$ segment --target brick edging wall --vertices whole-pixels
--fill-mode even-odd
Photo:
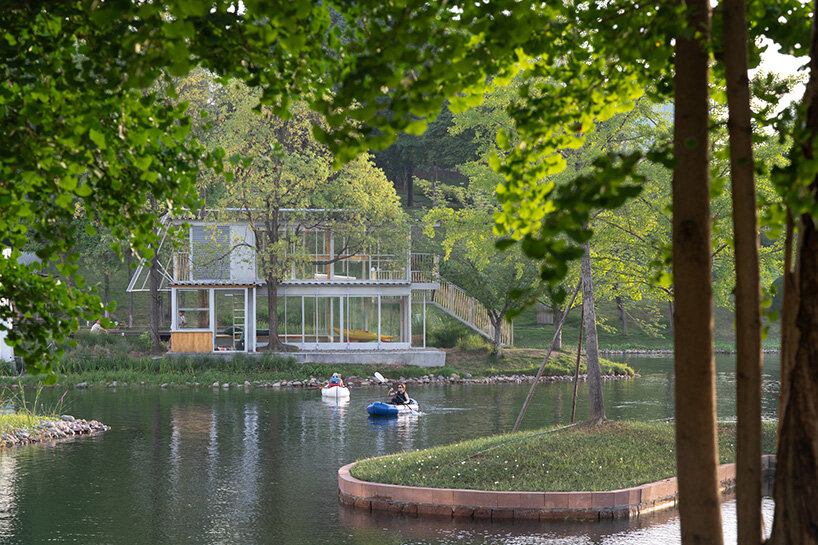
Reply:
[[[339,500],[343,503],[362,510],[398,512],[416,515],[488,519],[563,520],[567,519],[594,520],[635,517],[643,513],[675,507],[678,491],[676,477],[627,489],[597,492],[506,492],[460,489],[446,489],[404,486],[361,481],[351,476],[350,469],[354,464],[347,464],[338,470]],[[731,491],[735,480],[735,464],[719,465],[718,475],[723,493]],[[768,476],[775,471],[775,455],[764,455],[762,459],[763,473]]]

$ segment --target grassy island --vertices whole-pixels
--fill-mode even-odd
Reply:
[[[411,486],[509,491],[601,491],[622,489],[673,477],[676,473],[674,424],[666,422],[609,421],[597,426],[585,424],[476,439],[455,444],[359,461],[351,469],[352,476],[361,480]],[[735,423],[721,423],[718,428],[720,463],[735,462]],[[775,453],[776,425],[773,421],[763,424],[763,453]]]

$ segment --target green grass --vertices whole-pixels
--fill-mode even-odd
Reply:
[[[613,303],[597,303],[598,345],[602,350],[673,350],[673,337],[670,327],[669,312],[666,307],[660,308],[661,312],[655,322],[656,330],[646,331],[639,328],[631,319],[628,323],[628,335],[623,335],[616,308]],[[515,319],[514,344],[516,348],[547,348],[554,334],[555,325],[536,324],[536,307],[530,307]],[[729,309],[717,308],[714,314],[714,346],[717,351],[735,351],[735,331],[733,314]],[[578,339],[580,316],[578,310],[574,309],[569,315],[563,328],[562,341],[563,350],[576,350]],[[780,345],[780,322],[767,324],[769,329],[763,345],[766,350],[778,349]],[[647,312],[640,313],[638,309],[629,308],[629,312],[634,315],[647,316]]]
[[[25,390],[20,389],[10,393],[4,389],[0,394],[0,404],[5,408],[14,408],[13,412],[0,413],[0,433],[18,432],[22,430],[33,432],[41,421],[58,419],[62,405],[62,400],[53,406],[47,407],[39,401],[39,396],[42,388],[38,388],[33,400],[26,398]]]
[[[604,491],[631,487],[676,476],[674,427],[672,423],[658,422],[609,421],[597,426],[583,425],[488,437],[445,446],[359,461],[352,467],[351,474],[360,480],[412,486],[512,491]],[[719,444],[720,464],[735,461],[735,424],[721,423],[719,427]],[[766,422],[763,426],[763,453],[773,453],[775,448],[776,422]]]
[[[230,359],[211,355],[168,357],[148,357],[135,350],[141,341],[135,338],[89,334],[77,336],[77,346],[67,348],[65,356],[61,359],[58,371],[60,384],[68,385],[86,382],[90,384],[129,383],[164,384],[184,384],[197,383],[207,385],[216,382],[242,382],[246,380],[254,383],[273,382],[285,380],[308,380],[311,376],[324,381],[340,369],[345,376],[357,375],[363,377],[372,377],[376,370],[390,377],[416,378],[430,374],[447,376],[456,372],[451,366],[431,369],[413,366],[359,365],[299,364],[293,358],[272,354],[255,356],[236,354]],[[38,384],[41,378],[32,376],[17,377],[10,367],[4,367],[0,373],[0,383],[9,384],[19,382],[25,385]]]
[[[541,351],[508,350],[505,358],[495,358],[487,347],[480,345],[469,336],[447,355],[449,365],[437,368],[425,368],[416,366],[299,364],[292,358],[274,354],[249,355],[235,354],[230,359],[209,354],[173,357],[151,357],[147,355],[151,343],[146,334],[141,336],[99,335],[80,333],[73,338],[77,346],[66,346],[57,370],[60,384],[69,385],[84,382],[91,384],[109,384],[114,381],[121,383],[172,384],[242,382],[260,383],[287,380],[327,379],[335,372],[341,371],[346,376],[372,377],[376,370],[391,378],[417,378],[430,374],[447,377],[454,373],[462,376],[469,372],[474,378],[503,374],[535,374],[545,354]],[[546,368],[545,375],[573,375],[575,357],[568,354],[554,355]],[[603,374],[632,375],[634,371],[628,366],[602,359],[601,364]],[[0,367],[0,383],[11,384],[19,379],[11,367]],[[39,383],[40,377],[22,376],[20,380],[25,386]]]

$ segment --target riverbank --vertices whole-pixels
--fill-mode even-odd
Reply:
[[[209,387],[215,384],[232,386],[269,387],[316,385],[327,380],[337,371],[344,377],[361,377],[359,385],[366,385],[365,380],[377,371],[390,378],[415,383],[428,383],[444,381],[503,382],[521,382],[533,380],[544,356],[540,351],[508,349],[504,358],[496,358],[484,351],[447,350],[447,358],[451,357],[452,364],[433,369],[409,366],[342,364],[299,364],[291,358],[274,354],[249,355],[237,354],[230,359],[206,355],[172,357],[164,356],[148,357],[135,352],[123,353],[104,338],[98,345],[85,346],[67,356],[60,364],[58,385],[72,387]],[[569,353],[553,354],[545,369],[543,382],[572,379],[575,368],[575,356]],[[602,374],[610,379],[633,377],[637,373],[625,364],[604,359],[600,362]],[[8,367],[0,378],[0,385],[9,387],[40,385],[40,378],[26,375],[18,376]],[[583,364],[580,369],[581,376],[585,373]]]

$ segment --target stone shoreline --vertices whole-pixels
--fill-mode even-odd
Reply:
[[[43,420],[35,426],[35,430],[20,429],[0,434],[0,448],[28,445],[53,440],[66,439],[83,435],[92,435],[106,431],[111,428],[95,420],[77,419],[70,415],[62,415],[59,420]]]
[[[441,375],[427,375],[417,378],[407,378],[403,377],[391,378],[385,378],[389,384],[400,382],[410,385],[471,384],[530,383],[534,382],[534,376],[524,375],[496,375],[488,377],[473,378],[469,373],[462,376],[453,373],[448,378]],[[259,383],[253,384],[246,380],[243,386],[247,388],[253,387],[260,388],[321,388],[327,381],[311,377],[307,380],[279,381],[271,383]],[[383,386],[376,380],[353,375],[343,378],[345,385],[353,388],[375,386]],[[555,376],[542,376],[538,382],[542,384],[574,381],[574,377],[567,375],[557,375]],[[623,380],[641,377],[638,373],[633,375],[602,375],[602,381]],[[226,388],[240,386],[239,384],[214,382],[211,386],[215,388]],[[587,381],[587,375],[579,375],[579,381]],[[199,386],[197,383],[192,386]]]

